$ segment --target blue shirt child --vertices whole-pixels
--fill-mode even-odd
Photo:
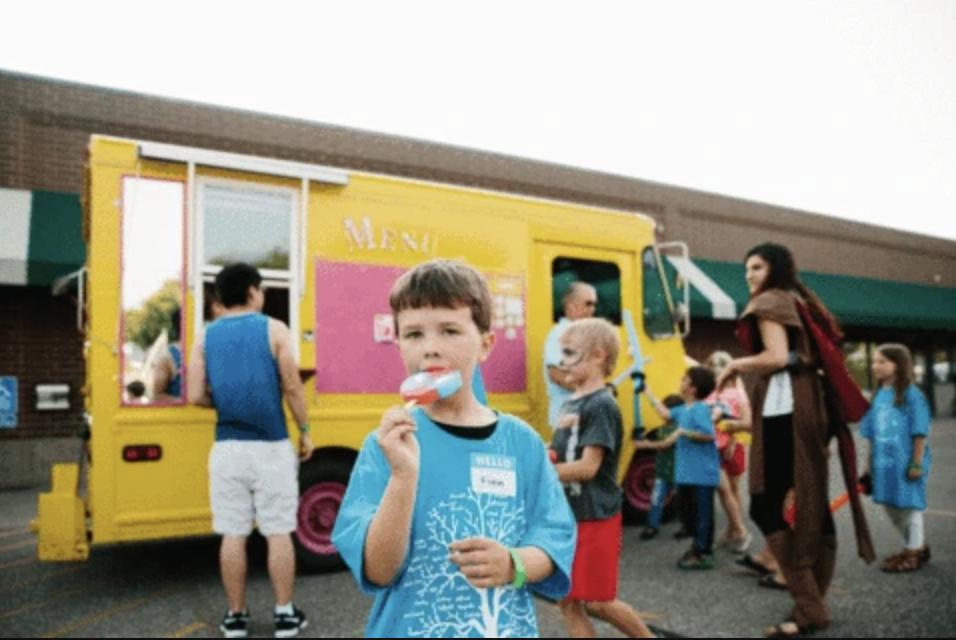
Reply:
[[[926,510],[926,484],[931,462],[929,442],[925,443],[922,478],[914,481],[908,479],[907,475],[913,452],[913,436],[929,437],[930,413],[927,401],[917,387],[911,385],[905,392],[903,406],[895,405],[895,389],[883,387],[877,392],[866,415],[861,422],[860,435],[871,441],[871,470],[873,485],[872,495],[874,502],[909,509]]]
[[[715,440],[705,442],[694,440],[686,436],[680,436],[676,442],[674,481],[677,485],[718,486],[720,477],[720,460]],[[689,405],[682,405],[670,409],[672,420],[682,429],[714,437],[715,431],[710,407],[701,400]]]

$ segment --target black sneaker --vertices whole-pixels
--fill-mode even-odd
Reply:
[[[685,539],[691,537],[691,534],[685,529],[681,527],[673,536],[674,539]]]
[[[642,540],[648,540],[652,539],[658,535],[659,531],[658,527],[649,526],[644,528],[641,532],[639,536]]]
[[[234,613],[227,609],[220,625],[220,629],[225,638],[245,638],[248,634],[248,620],[249,622],[248,610],[238,613]]]
[[[308,622],[304,613],[298,608],[293,606],[293,614],[275,614],[275,632],[274,637],[279,638],[289,638],[297,636],[300,630],[305,628]]]

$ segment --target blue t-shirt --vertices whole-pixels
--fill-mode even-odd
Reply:
[[[392,583],[382,588],[365,579],[364,548],[369,526],[379,506],[391,472],[374,432],[365,438],[333,530],[332,541],[354,575],[362,591],[375,596],[364,637],[539,637],[532,589],[555,600],[568,594],[576,539],[576,524],[553,466],[549,461],[541,437],[520,419],[502,413],[492,435],[480,441],[455,436],[433,423],[420,408],[413,409],[421,454],[418,486],[407,558]],[[449,558],[449,543],[471,537],[487,537],[507,547],[536,546],[548,554],[557,568],[545,581],[516,590],[509,586],[485,590],[472,587]]]
[[[905,392],[903,406],[895,405],[895,389],[882,387],[874,397],[870,408],[861,422],[860,435],[871,441],[871,467],[874,502],[904,508],[926,510],[926,484],[930,469],[931,459],[929,442],[930,414],[928,403],[918,388],[912,385]],[[912,460],[914,436],[927,437],[923,459],[923,475],[919,480],[913,481],[907,478],[908,466]]]
[[[239,440],[279,441],[289,438],[282,402],[282,394],[277,362],[271,350],[268,325],[269,317],[259,312],[219,318],[206,327],[204,353],[212,401],[217,413],[216,441]]]
[[[718,486],[720,475],[720,461],[716,441],[700,442],[682,435],[676,442],[674,480],[677,485]],[[714,437],[715,433],[710,407],[700,400],[690,405],[683,405],[669,409],[673,420],[682,429]]]

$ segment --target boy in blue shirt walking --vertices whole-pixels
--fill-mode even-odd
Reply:
[[[720,460],[715,440],[715,429],[711,414],[711,409],[703,400],[715,389],[715,375],[706,367],[694,366],[687,370],[680,384],[680,395],[684,401],[683,405],[669,409],[656,398],[649,387],[645,387],[645,393],[657,413],[666,421],[674,421],[679,427],[667,440],[657,442],[638,441],[637,447],[647,449],[662,449],[675,446],[675,483],[696,496],[693,522],[684,523],[686,530],[696,533],[691,549],[677,562],[680,569],[712,569],[714,565],[713,557],[714,525],[713,509],[714,495],[720,476]]]

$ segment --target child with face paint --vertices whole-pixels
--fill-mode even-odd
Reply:
[[[619,338],[613,326],[604,319],[591,318],[573,321],[561,335],[562,369],[573,391],[562,407],[551,447],[557,452],[556,468],[577,522],[578,542],[573,564],[571,593],[559,603],[570,637],[596,637],[589,614],[610,623],[628,637],[655,637],[630,605],[617,599],[619,561],[622,541],[622,517],[623,495],[616,476],[623,438],[623,421],[617,404],[607,388],[606,379],[614,370],[620,350]]]

